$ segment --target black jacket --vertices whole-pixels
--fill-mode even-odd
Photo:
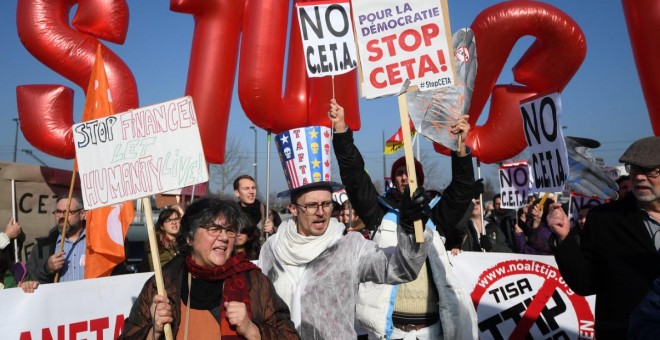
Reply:
[[[596,294],[595,330],[597,339],[625,339],[629,318],[631,313],[651,287],[654,279],[660,275],[660,254],[654,245],[643,221],[643,214],[633,194],[622,200],[606,204],[592,209],[587,216],[587,221],[579,244],[577,238],[579,228],[574,228],[562,242],[554,247],[555,257],[561,273],[566,282],[572,290],[581,295]]]
[[[378,203],[378,193],[365,169],[365,163],[359,151],[355,145],[352,131],[348,130],[344,133],[335,133],[333,139],[333,146],[339,167],[342,183],[346,188],[346,192],[353,207],[368,229],[376,230],[380,224],[388,208]],[[450,249],[455,245],[459,245],[467,231],[459,226],[459,222],[464,215],[471,202],[474,182],[474,173],[471,155],[460,157],[452,152],[452,179],[450,185],[444,190],[441,201],[431,210],[431,219],[437,227],[438,232],[442,235],[447,237],[446,248]],[[387,203],[393,207],[397,207],[400,195],[394,192],[388,192],[384,198]]]

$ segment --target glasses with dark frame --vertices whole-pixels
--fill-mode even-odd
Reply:
[[[660,176],[660,168],[656,167],[657,168],[647,168],[641,167],[631,164],[625,164],[625,170],[630,174],[643,174],[648,177],[651,178],[655,178],[659,176]]]
[[[52,212],[53,215],[57,215],[61,214],[63,215],[67,212],[64,210],[59,210],[57,209]],[[71,215],[79,212],[83,210],[84,209],[77,209],[75,210],[69,210],[69,214]]]
[[[220,224],[213,224],[205,226],[201,226],[201,228],[206,229],[207,233],[211,236],[213,237],[217,237],[224,231],[226,234],[228,238],[235,238],[237,234],[237,230],[235,228],[231,227],[224,226]]]
[[[318,211],[319,207],[322,207],[322,209],[324,213],[328,213],[332,212],[334,206],[332,201],[323,201],[325,202],[321,202],[317,203],[315,202],[304,204],[293,204],[299,207],[300,207],[302,211],[306,213],[308,215],[315,215]]]
[[[164,223],[169,223],[178,222],[182,219],[177,217],[175,218],[171,218],[164,221]]]

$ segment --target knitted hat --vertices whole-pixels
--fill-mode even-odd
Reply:
[[[423,166],[418,160],[414,159],[415,165],[415,170],[417,178],[417,181],[419,186],[423,186],[424,182],[424,177]],[[394,180],[395,176],[395,172],[398,168],[402,166],[406,167],[406,163],[405,156],[403,156],[395,161],[392,166],[391,169],[391,177],[392,181]]]

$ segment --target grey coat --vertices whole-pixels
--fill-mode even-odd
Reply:
[[[408,235],[399,226],[398,235],[398,246],[394,252],[387,254],[374,242],[366,239],[359,233],[348,233],[345,237],[340,237],[323,252],[305,266],[298,282],[294,282],[295,275],[291,275],[285,264],[279,259],[274,250],[279,239],[280,232],[269,238],[262,248],[259,263],[263,271],[273,282],[279,295],[283,296],[277,288],[285,287],[294,293],[294,302],[289,306],[295,323],[297,312],[301,322],[296,327],[302,339],[356,339],[354,323],[358,289],[358,284],[364,282],[372,282],[384,284],[398,284],[411,281],[416,278],[427,255],[432,236],[430,229],[425,229],[424,235],[425,243],[415,244],[414,235]],[[339,223],[336,219],[331,219],[330,223]]]

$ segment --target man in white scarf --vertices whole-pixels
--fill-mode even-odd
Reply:
[[[399,226],[397,231],[398,244],[396,248],[381,249],[375,242],[366,239],[359,233],[351,233],[342,237],[344,226],[335,219],[330,217],[333,208],[332,199],[333,182],[317,182],[291,190],[290,210],[293,217],[280,225],[279,231],[267,240],[262,248],[259,263],[263,271],[272,281],[278,294],[289,306],[292,318],[302,339],[355,339],[354,322],[358,283],[371,282],[386,284],[397,284],[411,281],[416,278],[427,255],[431,234],[429,228],[424,231],[425,243],[415,244],[412,223],[405,223],[405,227]],[[402,201],[401,221],[411,221],[421,218],[428,218],[428,211],[424,210],[423,189],[419,188],[411,198],[407,190]]]

